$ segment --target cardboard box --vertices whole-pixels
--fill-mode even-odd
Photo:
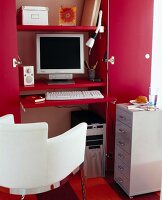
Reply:
[[[23,6],[19,8],[17,14],[17,18],[18,24],[25,25],[48,25],[48,9],[49,11],[48,7],[34,6]]]

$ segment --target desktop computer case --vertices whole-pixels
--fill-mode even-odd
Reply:
[[[104,124],[91,124],[93,125],[88,125],[86,141],[85,159],[84,164],[84,172],[86,177],[98,177],[105,176],[106,164],[105,160],[106,156],[106,143],[105,145],[106,137],[106,125]]]
[[[105,176],[106,166],[106,125],[102,119],[97,115],[96,114],[89,111],[72,111],[71,116],[71,125],[72,127],[82,122],[86,122],[88,125],[87,129],[86,144],[85,156],[84,167],[84,173],[87,178],[98,177],[104,177]]]

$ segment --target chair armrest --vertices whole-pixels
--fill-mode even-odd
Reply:
[[[84,158],[86,139],[87,125],[86,123],[82,123],[62,134],[58,136],[48,139],[47,143],[48,147],[48,176],[50,183],[53,182],[57,182],[63,179],[76,169],[82,162],[83,164]]]
[[[14,124],[14,115],[12,114],[9,114],[5,115],[1,117],[0,118],[0,124]]]

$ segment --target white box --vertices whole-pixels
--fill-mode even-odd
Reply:
[[[18,9],[17,16],[18,24],[27,25],[48,25],[48,9],[49,11],[48,7],[34,6],[23,6]]]

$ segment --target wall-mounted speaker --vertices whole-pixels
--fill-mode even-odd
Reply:
[[[29,86],[34,85],[34,66],[20,66],[19,69],[19,79],[20,85]]]

